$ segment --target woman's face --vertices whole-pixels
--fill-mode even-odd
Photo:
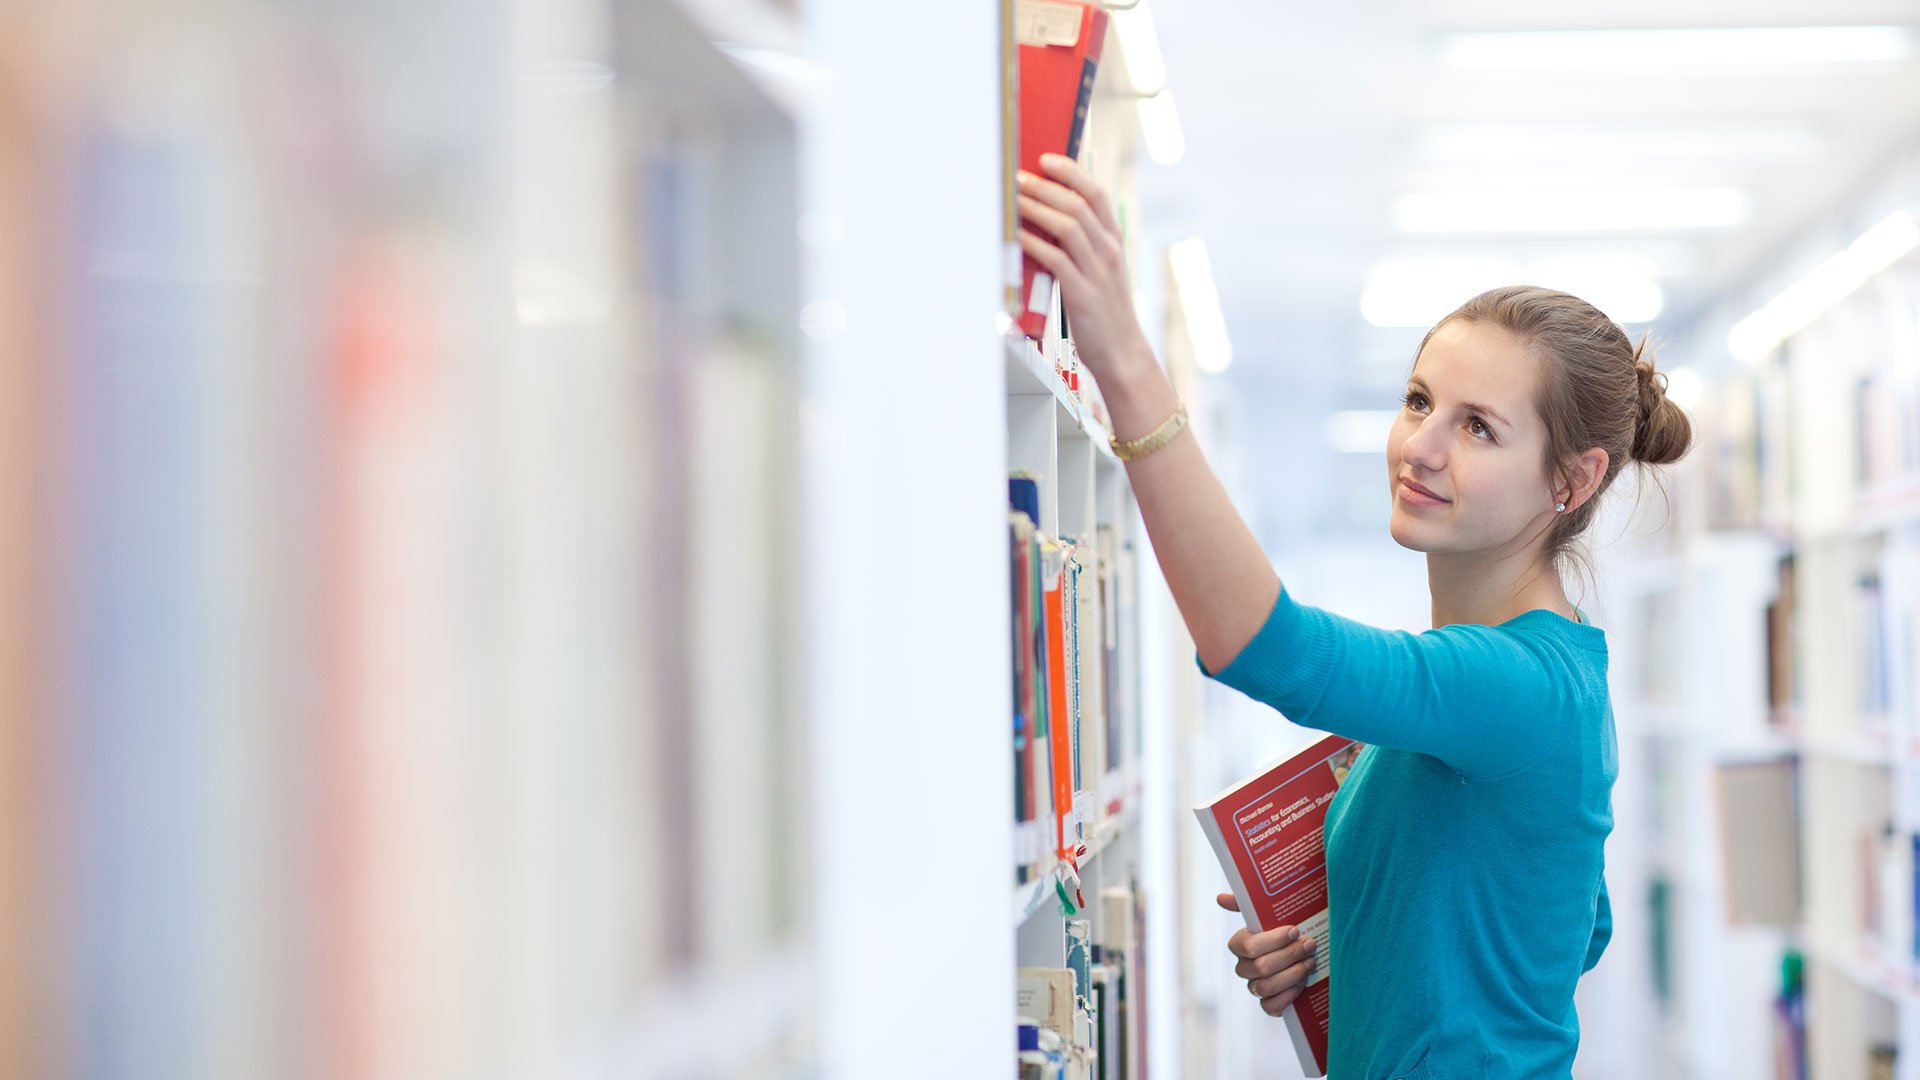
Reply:
[[[1533,404],[1539,363],[1515,338],[1496,326],[1456,321],[1434,332],[1417,359],[1403,406],[1392,428],[1387,449],[1392,502],[1390,532],[1397,544],[1425,553],[1456,553],[1492,550],[1527,543],[1554,514],[1554,492],[1545,466],[1546,432]]]

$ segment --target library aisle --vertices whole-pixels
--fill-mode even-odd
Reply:
[[[1607,642],[1616,777],[1604,856],[1612,938],[1574,991],[1577,1080],[1920,1080],[1920,8],[1903,0],[1358,0],[1333,6],[1229,0],[164,0],[4,4],[0,95],[0,1077],[105,1080],[880,1080],[1294,1080],[1320,1074],[1313,1007],[1270,1016],[1235,969],[1229,876],[1194,811],[1323,736],[1205,675],[1160,564],[1133,479],[1140,476],[1049,270],[1022,252],[1019,177],[1048,153],[1072,157],[1105,190],[1133,308],[1222,486],[1297,599],[1396,632],[1433,627],[1427,561],[1392,541],[1382,459],[1427,329],[1485,289],[1531,283],[1580,295],[1641,341],[1692,424],[1692,451],[1658,474],[1623,473],[1562,579]],[[1299,866],[1326,869],[1315,817]]]

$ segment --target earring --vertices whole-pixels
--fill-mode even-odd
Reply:
[[[1564,512],[1567,508],[1565,502],[1556,502],[1556,512]]]

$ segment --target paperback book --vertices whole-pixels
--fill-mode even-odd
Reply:
[[[1257,933],[1291,925],[1317,943],[1318,964],[1301,993],[1283,1015],[1304,1073],[1312,1078],[1326,1076],[1331,961],[1335,944],[1329,940],[1329,911],[1323,832],[1328,807],[1364,745],[1339,736],[1326,736],[1224,790],[1194,811],[1221,865],[1249,930]]]

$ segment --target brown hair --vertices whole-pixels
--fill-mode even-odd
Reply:
[[[1542,362],[1536,406],[1549,435],[1545,461],[1558,481],[1566,481],[1566,465],[1587,449],[1598,447],[1609,455],[1605,473],[1591,499],[1556,516],[1547,534],[1546,555],[1555,565],[1594,520],[1600,498],[1630,459],[1646,468],[1678,461],[1692,445],[1692,427],[1682,408],[1666,398],[1667,375],[1655,371],[1645,336],[1636,347],[1621,327],[1589,303],[1566,293],[1533,286],[1513,286],[1492,290],[1472,298],[1433,327],[1421,344],[1422,351],[1435,332],[1454,321],[1500,326],[1533,349]]]

